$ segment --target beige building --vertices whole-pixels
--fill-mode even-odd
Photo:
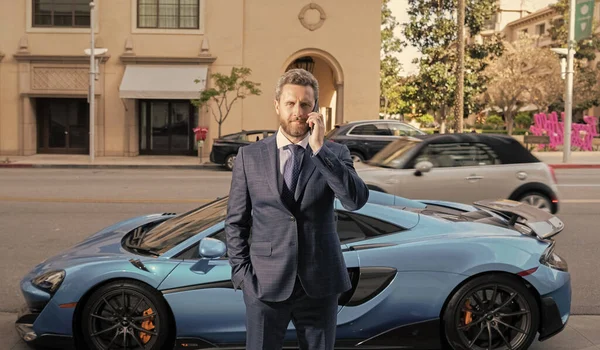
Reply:
[[[273,105],[275,84],[280,74],[300,61],[310,66],[321,85],[319,103],[329,129],[335,124],[353,120],[377,118],[379,99],[380,2],[359,0],[319,0],[302,2],[274,0],[95,0],[95,48],[108,50],[97,59],[98,74],[95,80],[94,147],[96,156],[135,156],[141,154],[196,154],[193,127],[208,126],[210,135],[203,154],[210,152],[210,140],[217,137],[218,125],[210,115],[193,107],[189,100],[198,97],[201,89],[212,86],[210,75],[216,72],[229,73],[232,67],[247,67],[253,70],[250,80],[261,83],[262,95],[250,97],[236,104],[222,127],[222,134],[254,129],[276,129],[278,125]],[[29,155],[41,153],[85,154],[89,152],[90,115],[88,102],[90,59],[84,52],[90,45],[90,0],[13,0],[0,2],[0,155]],[[195,79],[204,80],[197,85]]]

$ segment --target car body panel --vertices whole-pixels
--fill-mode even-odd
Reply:
[[[426,133],[409,124],[396,120],[363,120],[361,121],[355,121],[335,126],[335,128],[327,134],[326,140],[339,143],[346,145],[351,153],[360,155],[365,160],[369,160],[378,152],[392,142],[402,136],[425,135]],[[364,130],[357,131],[362,128]]]
[[[264,130],[243,130],[237,133],[228,134],[214,140],[209,157],[210,161],[217,164],[226,164],[227,157],[232,155],[235,156],[238,152],[239,148],[243,147],[267,137],[276,132],[276,130]]]

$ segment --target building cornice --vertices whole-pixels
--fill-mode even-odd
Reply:
[[[211,64],[218,58],[213,56],[184,57],[148,56],[125,55],[121,55],[120,58],[121,61],[126,64]]]
[[[26,53],[18,53],[13,55],[16,60],[20,62],[42,62],[65,63],[89,63],[90,59],[90,56],[84,55],[38,55]],[[110,57],[110,55],[98,55],[97,58],[103,63],[107,61]]]
[[[560,15],[553,9],[549,7],[547,8],[533,13],[529,15],[514,21],[507,24],[506,27],[513,27],[518,25],[529,24],[540,21],[540,20],[545,18]]]

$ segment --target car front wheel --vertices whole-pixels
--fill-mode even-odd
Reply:
[[[168,338],[168,313],[166,303],[155,291],[141,283],[130,281],[115,281],[101,287],[92,294],[82,310],[82,334],[88,349],[163,349]]]
[[[508,349],[519,350],[527,349],[534,340],[538,330],[539,320],[539,309],[535,298],[523,283],[515,277],[499,274],[489,274],[474,278],[459,289],[452,297],[444,313],[444,327],[448,343],[454,350],[465,350],[469,349],[486,350]]]

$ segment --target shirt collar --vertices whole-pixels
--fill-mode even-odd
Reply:
[[[280,126],[276,136],[277,148],[280,149],[292,143],[283,133],[281,128]],[[305,137],[298,143],[296,143],[305,149],[306,149],[309,142],[309,139],[310,133],[307,133]]]

